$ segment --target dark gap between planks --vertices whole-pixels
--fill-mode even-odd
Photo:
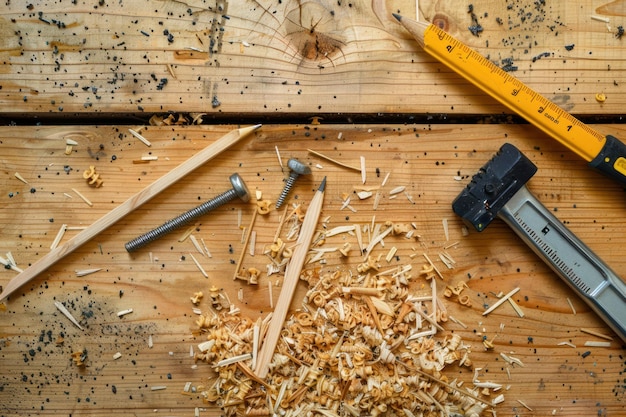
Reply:
[[[523,118],[512,114],[446,114],[380,113],[375,114],[363,113],[320,113],[316,114],[304,113],[267,114],[242,113],[208,113],[203,118],[203,124],[212,125],[228,124],[243,125],[250,125],[259,123],[268,124],[309,124],[317,118],[321,124],[474,124],[529,124]],[[117,113],[78,113],[62,116],[43,113],[32,113],[27,115],[23,114],[0,115],[0,126],[84,125],[147,125],[150,118],[153,114],[139,113],[121,115]],[[622,115],[575,115],[578,119],[587,124],[621,124],[626,123],[626,117]],[[156,114],[168,116],[168,112]],[[177,115],[182,113],[172,113]]]

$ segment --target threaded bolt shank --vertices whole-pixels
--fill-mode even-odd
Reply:
[[[243,181],[239,175],[236,173],[229,178],[233,188],[180,215],[166,222],[160,226],[126,243],[125,247],[128,252],[132,252],[165,235],[176,229],[185,225],[205,214],[233,200],[238,197],[245,201],[249,201],[249,192]]]
[[[311,173],[311,169],[306,165],[296,159],[293,158],[288,160],[288,167],[290,168],[290,172],[289,176],[286,181],[285,185],[280,195],[277,200],[276,205],[276,209],[280,208],[289,194],[297,179],[301,175],[307,175]]]

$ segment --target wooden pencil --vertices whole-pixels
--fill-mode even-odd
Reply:
[[[4,300],[19,288],[55,263],[140,206],[180,179],[205,163],[238,141],[256,130],[260,125],[247,127],[233,130],[212,143],[136,194],[131,197],[119,206],[109,212],[61,246],[57,247],[41,258],[11,280],[0,295],[0,300]]]
[[[271,320],[262,346],[257,357],[255,373],[260,379],[264,379],[267,375],[269,368],[280,334],[283,325],[289,309],[311,242],[313,238],[322,207],[326,183],[326,178],[324,178],[313,198],[306,213],[296,245],[295,249],[286,270],[283,285]]]

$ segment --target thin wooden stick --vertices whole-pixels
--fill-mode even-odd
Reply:
[[[4,300],[19,288],[55,263],[140,206],[179,180],[243,138],[247,136],[260,127],[259,125],[233,130],[212,143],[166,174],[127,200],[119,206],[109,212],[64,244],[51,251],[15,277],[7,284],[0,296],[0,300]]]
[[[338,161],[320,153],[311,149],[307,149],[308,152],[319,157],[328,161],[336,164],[345,168],[361,172],[361,167],[357,167],[349,165],[345,163]]]
[[[271,361],[292,299],[312,240],[322,207],[326,182],[326,178],[324,178],[310,204],[307,210],[296,245],[295,249],[286,270],[282,288],[262,346],[258,356],[255,370],[255,374],[261,379],[265,378],[269,370],[269,365]]]
[[[595,331],[591,329],[585,328],[580,328],[580,330],[581,332],[593,335],[607,340],[612,341],[613,339],[612,337]]]
[[[250,224],[247,230],[241,251],[240,255],[237,262],[235,272],[233,278],[235,281],[239,276],[240,269],[243,261],[248,243],[250,238],[251,232],[254,226],[258,212],[259,211],[255,208],[251,219]]]
[[[499,306],[506,301],[513,295],[519,291],[520,289],[521,288],[517,287],[505,295],[489,308],[482,313],[483,317],[484,316],[488,314],[494,310]]]

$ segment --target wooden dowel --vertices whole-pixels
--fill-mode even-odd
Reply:
[[[16,276],[9,282],[0,295],[0,300],[4,300],[19,288],[55,263],[140,206],[174,183],[216,156],[239,140],[247,136],[261,126],[259,125],[233,130],[220,138],[136,194],[114,209],[109,212],[64,244],[53,250],[35,262],[28,268]]]
[[[257,358],[255,373],[259,378],[264,379],[269,371],[269,365],[271,361],[289,308],[312,240],[322,207],[326,182],[324,178],[311,202],[304,218],[295,249],[286,270],[282,288],[262,346]]]

